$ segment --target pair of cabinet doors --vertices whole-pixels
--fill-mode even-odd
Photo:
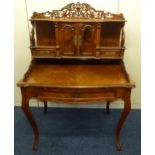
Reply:
[[[60,26],[59,33],[60,41],[60,45],[61,55],[81,56],[93,56],[95,51],[96,30],[96,28],[95,24],[85,23],[71,23],[73,24],[67,23],[61,23]]]

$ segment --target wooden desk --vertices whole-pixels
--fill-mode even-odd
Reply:
[[[131,108],[131,102],[130,100],[131,90],[135,85],[130,79],[126,71],[123,60],[125,46],[124,48],[125,37],[123,28],[125,20],[122,14],[116,14],[106,13],[102,11],[97,11],[89,5],[84,3],[76,3],[78,4],[71,3],[60,10],[56,10],[52,12],[36,13],[35,11],[31,19],[32,27],[31,38],[31,45],[32,61],[28,70],[21,81],[18,82],[18,86],[21,88],[22,98],[22,108],[32,127],[34,132],[34,142],[32,148],[36,150],[39,140],[39,133],[37,125],[29,107],[29,100],[33,98],[44,101],[44,112],[47,112],[47,101],[65,102],[71,104],[84,104],[88,103],[91,104],[97,101],[106,101],[107,105],[107,113],[109,113],[109,108],[110,102],[120,99],[124,101],[124,109],[118,123],[116,131],[116,142],[118,150],[121,150],[120,135],[120,131],[127,116]]]
[[[124,67],[122,61],[118,60],[112,61],[96,61],[98,62],[90,61],[85,61],[81,62],[75,61],[63,61],[55,63],[49,60],[34,60],[26,75],[24,80],[20,81],[17,85],[21,87],[22,97],[22,107],[24,112],[29,120],[34,131],[35,138],[34,140],[33,149],[37,148],[39,137],[39,132],[36,124],[31,112],[29,108],[29,99],[34,98],[45,101],[45,112],[46,110],[46,100],[59,101],[66,102],[72,104],[84,104],[89,102],[90,105],[94,101],[107,101],[108,105],[112,101],[119,99],[124,100],[124,110],[121,116],[117,126],[117,130],[116,134],[117,144],[118,149],[121,149],[120,138],[120,131],[123,124],[130,110],[131,106],[130,100],[131,88],[135,86],[129,79]]]

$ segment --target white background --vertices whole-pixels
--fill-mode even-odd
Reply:
[[[115,13],[119,12],[123,12],[124,15],[127,20],[125,28],[126,36],[126,44],[127,50],[125,51],[125,55],[124,59],[127,70],[131,78],[136,84],[136,88],[132,92],[132,108],[140,108],[141,98],[140,94],[141,88],[140,84],[141,80],[140,75],[140,56],[141,52],[140,41],[140,0],[134,1],[134,5],[131,0],[93,0],[82,0],[79,2],[85,2],[92,5],[95,9],[109,11]],[[19,80],[23,78],[23,75],[27,70],[31,60],[31,53],[29,49],[30,41],[29,43],[28,26],[27,18],[29,19],[34,11],[42,12],[47,10],[51,11],[54,9],[60,9],[67,4],[71,2],[71,0],[65,0],[67,1],[61,0],[27,0],[25,5],[25,1],[15,0],[15,14],[14,18],[15,24],[15,49],[15,77],[14,81],[15,101],[15,105],[20,106],[21,104],[21,96],[20,89],[16,85]],[[87,105],[73,106],[76,107],[90,107],[101,108],[105,106],[104,104],[98,104],[92,105]],[[49,106],[65,107],[69,107],[72,105],[56,104],[53,103]],[[116,104],[112,104],[112,107],[119,108],[123,106],[122,102],[120,101]],[[30,105],[33,106],[38,106],[38,104],[35,100],[31,100]],[[39,106],[44,105],[40,101]],[[75,0],[72,2],[76,2],[79,0]],[[27,15],[26,12],[26,5],[27,7]],[[28,18],[27,16],[28,13]]]

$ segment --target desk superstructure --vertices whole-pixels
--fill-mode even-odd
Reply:
[[[135,85],[130,79],[126,71],[123,60],[125,48],[124,44],[125,42],[125,37],[124,28],[125,20],[122,14],[113,14],[109,12],[99,11],[96,10],[91,6],[85,3],[79,3],[71,3],[60,10],[49,11],[41,13],[34,12],[30,20],[32,24],[32,29],[30,37],[31,43],[30,47],[32,56],[32,60],[28,70],[25,74],[22,80],[18,81],[18,85],[21,89],[22,97],[22,108],[32,127],[34,132],[34,138],[33,149],[36,149],[39,141],[39,133],[37,125],[29,106],[29,99],[34,98],[44,102],[44,111],[47,112],[47,101],[54,101],[58,103],[61,102],[72,104],[91,104],[101,100],[100,104],[106,102],[107,114],[109,111],[109,106],[110,102],[120,99],[124,101],[124,109],[118,122],[116,133],[116,140],[117,148],[121,151],[120,134],[120,130],[131,108],[131,102],[130,100],[131,90]]]

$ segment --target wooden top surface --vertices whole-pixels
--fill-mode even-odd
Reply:
[[[21,85],[32,86],[38,86],[57,87],[95,87],[118,86],[131,87],[131,85],[128,79],[128,77],[125,71],[120,64],[50,64],[46,63],[48,64],[34,64],[31,69],[27,77],[24,81],[20,82]]]

